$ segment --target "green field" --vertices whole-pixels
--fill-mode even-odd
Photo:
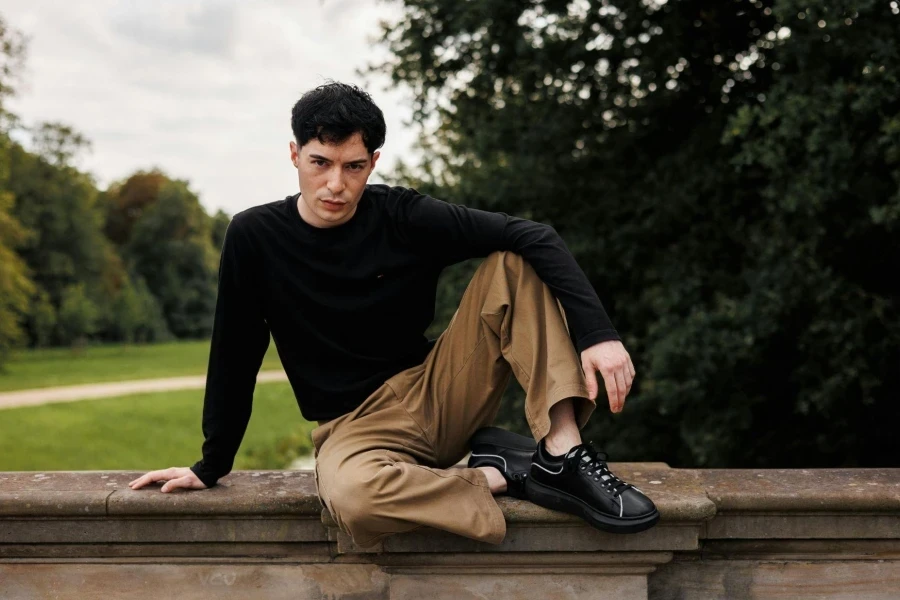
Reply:
[[[201,419],[203,400],[203,390],[189,390],[0,410],[0,471],[101,470],[148,470],[179,466],[189,466],[199,459],[202,444]],[[314,425],[303,420],[289,383],[268,383],[257,385],[251,420],[234,468],[285,468],[295,456],[308,454],[311,450],[309,434]]]
[[[115,344],[92,346],[79,350],[67,348],[57,348],[22,351],[15,353],[0,373],[0,392],[18,390],[80,384],[206,374],[210,344],[207,340],[143,345],[131,345]],[[273,342],[270,341],[269,349],[262,366],[262,370],[276,370],[282,368]]]

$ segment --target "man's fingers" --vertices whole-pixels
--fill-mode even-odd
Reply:
[[[142,476],[136,479],[129,483],[129,486],[133,489],[138,489],[150,483],[159,480],[154,477],[162,471],[153,471]]]
[[[623,371],[624,378],[626,387],[626,395],[630,392],[633,382],[633,376],[629,367],[628,368],[627,364]]]
[[[185,476],[169,481],[161,487],[161,492],[169,492],[175,489],[180,488],[191,488],[193,484],[192,480],[189,476]]]
[[[629,371],[632,378],[633,379],[636,375],[636,371],[630,356],[629,356],[627,360],[627,368]]]
[[[624,406],[624,402],[627,391],[623,371],[621,370],[615,370],[614,377],[616,383],[617,393],[617,403],[614,412],[620,412]]]
[[[610,409],[615,413],[615,406],[617,402],[617,387],[614,375],[610,372],[602,372],[610,407]]]
[[[598,384],[596,374],[596,370],[592,364],[587,364],[583,363],[582,365],[587,385],[589,397],[592,401],[596,399],[598,392]]]
[[[129,483],[129,486],[133,489],[138,489],[150,483],[165,480],[173,479],[176,475],[174,466],[173,468],[158,470],[149,472]]]

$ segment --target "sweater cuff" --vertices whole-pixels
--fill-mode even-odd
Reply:
[[[202,460],[194,464],[190,469],[204,484],[208,488],[215,486],[220,476],[217,475],[205,467]]]
[[[615,329],[605,329],[603,330],[595,331],[585,335],[576,342],[576,348],[579,353],[594,345],[607,341],[620,341],[621,339],[619,335]]]

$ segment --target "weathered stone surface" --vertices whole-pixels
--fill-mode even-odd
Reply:
[[[490,553],[529,552],[631,552],[661,550],[691,550],[697,548],[700,529],[699,524],[688,526],[674,526],[660,525],[638,534],[620,535],[599,531],[580,522],[565,523],[540,526],[512,525],[507,528],[507,534],[502,543],[495,545],[479,542],[436,530],[423,528],[410,533],[388,537],[381,542],[382,550],[391,553],[406,552],[467,552]],[[338,552],[358,552],[355,547],[339,545]]]
[[[241,516],[226,517],[212,516],[208,518],[101,518],[85,519],[70,517],[62,519],[11,519],[0,522],[0,543],[12,544],[47,543],[143,543],[212,542],[250,543],[263,542],[327,542],[327,533],[316,518],[288,518]]]
[[[123,480],[111,473],[103,472],[85,472],[81,473],[61,472],[0,472],[0,517],[36,515],[44,516],[59,515],[97,516],[106,514],[106,499]]]
[[[128,564],[0,564],[0,599],[44,599],[67,598],[139,600],[155,597],[169,597],[181,600],[232,600],[264,599],[269,600],[387,600],[389,596],[389,577],[376,567],[368,565],[183,564],[179,565]]]
[[[816,513],[797,513],[785,511],[779,513],[775,512],[754,514],[736,514],[726,513],[718,516],[707,524],[702,535],[706,539],[747,539],[766,538],[799,539],[809,538],[828,539],[895,539],[900,538],[900,514]]]
[[[169,493],[160,493],[161,483],[151,484],[139,490],[129,489],[128,483],[144,473],[137,471],[118,471],[86,472],[0,472],[0,517],[8,516],[163,515],[223,515],[227,514],[270,515],[284,514],[317,517],[321,510],[312,473],[308,471],[247,471],[234,473],[222,479],[219,485],[207,490],[179,490]]]
[[[889,560],[900,561],[900,539],[881,540],[849,539],[812,539],[796,540],[779,538],[749,540],[705,540],[703,544],[703,558],[711,560],[736,560],[785,560],[804,561],[825,560],[840,561],[871,560]]]
[[[739,600],[774,600],[797,599],[838,600],[896,600],[900,595],[900,561],[855,561],[843,563],[839,561],[817,562],[785,561],[775,557],[770,561],[676,561],[662,566],[649,576],[648,600],[703,600],[716,599]]]
[[[646,577],[641,575],[633,576],[624,575],[607,577],[587,574],[569,574],[564,577],[543,575],[539,573],[522,573],[518,574],[497,574],[484,576],[454,575],[394,575],[391,579],[391,600],[446,600],[523,599],[542,598],[558,600],[644,600],[648,597]]]
[[[237,472],[211,490],[159,494],[159,484],[135,492],[126,485],[141,472],[0,473],[0,598],[54,598],[144,597],[160,589],[177,589],[180,597],[254,598],[467,598],[598,597],[674,599],[715,598],[895,598],[900,585],[900,469],[700,470],[670,469],[666,464],[611,464],[611,470],[647,493],[658,505],[662,518],[654,529],[630,536],[598,532],[577,518],[504,497],[498,500],[509,526],[503,544],[490,545],[426,528],[387,538],[377,547],[362,553],[321,508],[310,471]]]
[[[0,563],[5,559],[18,559],[17,562],[31,561],[40,562],[59,559],[78,561],[102,559],[138,559],[148,562],[182,562],[195,561],[201,556],[204,560],[219,559],[225,562],[243,562],[264,560],[268,562],[309,563],[332,562],[331,550],[327,542],[241,542],[177,542],[155,543],[151,542],[62,544],[58,543],[30,543],[0,544]]]
[[[860,512],[900,512],[900,469],[810,469],[754,470],[722,469],[718,470],[675,470],[681,474],[698,477],[719,512],[740,511],[832,511],[841,513]]]
[[[212,488],[204,490],[178,490],[168,493],[160,493],[161,483],[152,484],[138,490],[129,489],[126,483],[141,474],[137,473],[127,479],[124,487],[115,491],[108,500],[109,515],[226,515],[235,514],[258,515],[296,515],[318,517],[322,508],[317,495],[313,474],[309,471],[242,471],[230,474]]]

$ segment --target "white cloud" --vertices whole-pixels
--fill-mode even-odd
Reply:
[[[296,174],[289,161],[290,108],[302,92],[331,79],[364,85],[385,113],[389,135],[378,170],[390,169],[396,157],[408,154],[415,133],[401,124],[410,114],[404,93],[384,90],[386,79],[373,79],[369,85],[355,71],[386,55],[376,43],[379,20],[396,15],[396,7],[372,0],[271,0],[248,2],[233,0],[159,0],[152,2],[97,0],[78,4],[49,0],[3,0],[0,11],[10,26],[24,31],[30,38],[24,85],[9,107],[27,123],[61,121],[72,125],[92,140],[93,150],[78,163],[95,175],[102,186],[138,170],[158,166],[174,177],[188,179],[209,210],[221,208],[232,214],[249,206],[274,200],[297,191]]]

